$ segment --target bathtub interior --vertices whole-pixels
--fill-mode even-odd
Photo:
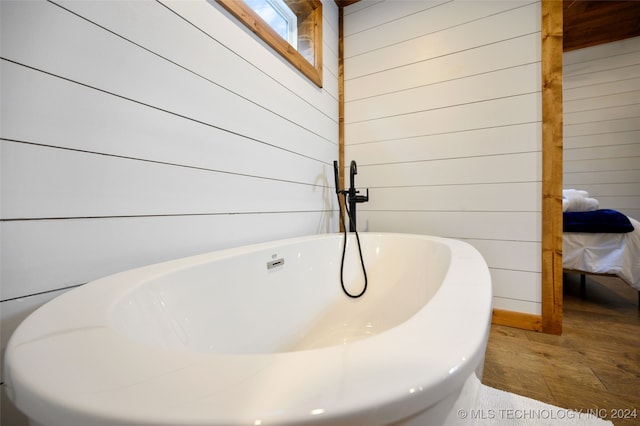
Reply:
[[[210,353],[239,354],[300,351],[347,343],[378,334],[407,320],[423,307],[435,294],[444,280],[451,261],[450,247],[435,240],[379,234],[360,235],[368,279],[368,290],[360,299],[350,299],[343,294],[340,285],[341,235],[333,235],[279,245],[263,246],[243,252],[234,251],[209,258],[198,257],[196,262],[183,264],[136,285],[111,307],[109,316],[112,326],[127,337],[141,343],[165,349]],[[343,279],[347,288],[358,290],[363,282],[354,235],[349,236]],[[269,268],[266,263],[283,258],[285,263]]]

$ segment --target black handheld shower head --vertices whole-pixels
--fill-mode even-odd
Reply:
[[[335,161],[333,163],[334,171],[335,189],[337,194],[340,194],[339,181],[339,174],[338,161],[333,160]]]

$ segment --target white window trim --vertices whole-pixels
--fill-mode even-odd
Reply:
[[[298,42],[297,17],[290,8],[283,0],[265,0],[270,4],[287,20],[288,24],[288,41],[297,51]]]

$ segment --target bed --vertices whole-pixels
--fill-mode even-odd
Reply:
[[[584,291],[585,285],[585,274],[596,275],[616,276],[632,287],[639,291],[638,298],[640,309],[640,222],[617,211],[607,209],[580,212],[564,211],[563,216],[563,268],[565,272],[581,273],[581,286]]]

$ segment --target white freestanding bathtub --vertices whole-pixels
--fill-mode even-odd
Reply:
[[[481,373],[491,316],[491,280],[482,256],[465,242],[428,236],[360,233],[369,286],[361,299],[346,298],[340,286],[341,234],[305,237],[224,250],[139,268],[97,280],[58,297],[30,315],[13,334],[6,350],[5,374],[8,396],[33,424],[54,426],[151,425],[362,425],[411,424],[428,425],[465,423],[460,413],[473,407]],[[357,251],[350,235],[345,266],[345,285],[355,293],[363,283]]]

